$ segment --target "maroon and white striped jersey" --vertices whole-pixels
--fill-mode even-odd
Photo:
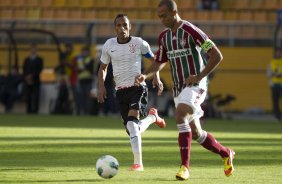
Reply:
[[[185,79],[190,75],[197,75],[202,71],[206,64],[206,60],[201,56],[201,51],[207,52],[215,45],[204,32],[194,25],[187,21],[183,21],[183,23],[179,27],[176,32],[172,32],[171,29],[166,29],[160,34],[158,42],[159,44],[159,48],[155,56],[155,60],[160,63],[164,63],[169,61],[171,68],[172,77],[174,85],[173,90],[174,96],[178,96],[179,93],[186,87],[185,83]],[[206,77],[200,81],[200,86],[206,85]]]

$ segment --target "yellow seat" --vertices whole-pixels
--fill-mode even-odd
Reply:
[[[26,4],[25,0],[13,0],[7,3],[13,3],[8,6],[12,7],[21,7],[26,6]]]
[[[152,7],[151,0],[142,0],[140,1],[141,0],[137,1],[137,6],[138,10],[139,8],[143,9],[148,8],[155,8],[157,7]]]
[[[281,4],[281,0],[267,0],[264,2],[264,6],[263,4],[264,9],[271,10],[277,10]]]
[[[267,12],[265,11],[256,11],[255,13],[254,11],[253,17],[254,15],[253,20],[256,22],[267,22],[268,20],[267,16]]]
[[[276,11],[269,11],[268,13],[267,11],[267,16],[268,22],[276,22],[277,18],[277,14]]]
[[[35,19],[35,20],[40,18],[41,10],[38,8],[31,8],[33,9],[28,9],[27,14],[27,18],[31,19]]]
[[[251,11],[240,11],[238,16],[238,20],[243,21],[252,21],[253,19],[253,15]]]
[[[13,19],[14,17],[13,18],[14,12],[12,8],[5,8],[0,11],[1,17],[1,18],[8,19]]]
[[[39,0],[26,0],[25,2],[25,6],[32,7],[37,7],[41,4],[50,3],[50,1],[46,0],[39,2]]]
[[[139,16],[139,11],[133,9],[129,9],[125,11],[125,12],[130,20],[137,19],[141,18]]]
[[[107,8],[108,6],[108,1],[106,0],[93,0],[94,2],[94,6],[98,8]]]
[[[52,5],[53,1],[54,0],[43,0],[45,1],[40,1],[40,4],[39,1],[37,6],[41,8],[45,8],[52,7],[53,3]]]
[[[228,11],[224,11],[224,20],[229,21],[234,21],[238,19],[238,15],[237,11],[227,10]]]
[[[82,19],[82,10],[78,8],[73,9],[68,10],[69,12],[69,18],[72,19]]]
[[[65,7],[66,5],[66,0],[53,0],[53,6],[56,7]]]
[[[51,19],[55,18],[55,9],[53,8],[46,8],[42,9],[42,10],[40,18],[43,19]]]
[[[210,14],[210,19],[214,21],[220,21],[224,20],[224,15],[223,11],[219,10],[215,11],[211,11]]]
[[[149,20],[152,19],[152,14],[157,12],[153,12],[150,10],[145,9],[143,10],[139,10],[139,17],[138,15],[139,19]]]
[[[122,4],[122,0],[112,0],[108,2],[108,7],[111,8],[115,9],[119,9],[123,8],[124,4]]]
[[[196,20],[196,11],[182,11],[184,12],[180,12],[180,16],[184,19],[191,22],[195,20]]]
[[[264,6],[265,0],[250,0],[250,7],[248,8],[253,9],[260,9],[258,10],[263,9],[264,9]]]
[[[17,8],[13,9],[13,17],[17,19],[22,19],[27,17],[27,9],[25,8]]]
[[[12,0],[0,0],[0,7],[9,7],[13,6]]]
[[[58,19],[68,19],[68,17],[69,11],[65,8],[56,8],[55,11],[55,18]]]
[[[220,9],[225,10],[225,9],[229,10],[229,9],[233,8],[234,2],[236,0],[219,0]]]
[[[234,8],[237,9],[243,9],[241,10],[245,9],[249,9],[251,4],[250,0],[235,0],[234,3]]]
[[[154,1],[150,1],[149,4],[149,8],[154,9],[156,13],[156,8],[158,7],[159,1],[153,0]]]
[[[80,0],[67,0],[66,6],[69,7],[76,8],[80,6]]]
[[[97,19],[113,19],[113,17],[111,17],[111,10],[109,9],[99,9],[95,10],[97,11]]]
[[[159,22],[159,17],[155,9],[151,9],[151,16],[153,20],[158,20]]]
[[[198,11],[194,12],[196,13],[196,18],[195,16],[196,20],[204,21],[208,21],[210,19],[210,15],[211,11],[204,10],[202,11]]]
[[[136,0],[122,0],[123,8],[128,9],[130,9],[137,8],[137,4]]]
[[[127,13],[123,11],[122,11],[119,9],[111,9],[110,14],[111,19],[114,20],[114,19],[118,14],[123,13]],[[131,15],[127,14],[130,20],[131,18],[132,20]]]
[[[95,4],[94,0],[80,0],[80,7],[85,8],[92,8],[96,5]]]
[[[197,5],[197,1],[193,0],[176,0],[176,2],[179,8],[186,9],[197,9],[198,3]]]
[[[92,20],[97,18],[97,11],[93,9],[84,9],[82,12],[82,18],[88,20]]]

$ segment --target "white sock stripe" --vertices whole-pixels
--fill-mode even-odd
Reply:
[[[181,123],[183,124],[177,124],[178,127],[186,127],[190,125],[186,123]]]
[[[205,140],[207,136],[207,132],[203,130],[200,136],[196,141],[200,144],[202,144]]]
[[[187,132],[191,132],[191,129],[188,123],[184,123],[180,124],[177,124],[178,129],[180,133]]]
[[[190,127],[178,127],[179,130],[186,130],[190,129]]]

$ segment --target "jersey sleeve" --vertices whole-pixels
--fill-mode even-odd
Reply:
[[[198,27],[194,27],[194,30],[192,32],[192,37],[193,37],[195,41],[196,39],[196,44],[202,48],[204,52],[206,52],[207,53],[211,48],[215,46],[214,42],[200,29]]]
[[[141,49],[141,54],[145,56],[146,58],[150,58],[154,57],[154,55],[151,49],[149,43],[144,40],[142,40]]]
[[[108,40],[103,46],[102,49],[101,57],[100,58],[101,62],[105,64],[109,64],[111,60],[110,57],[108,50],[109,50],[109,47],[110,45]]]
[[[168,58],[166,53],[167,51],[165,47],[164,46],[162,39],[163,34],[161,34],[158,39],[159,48],[158,49],[156,53],[155,54],[155,61],[159,63],[164,63],[168,61]]]

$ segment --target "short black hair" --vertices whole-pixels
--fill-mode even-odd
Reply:
[[[177,5],[174,0],[161,0],[158,6],[159,7],[164,5],[167,6],[170,11],[175,11],[173,10],[177,11]]]
[[[129,20],[128,16],[126,16],[128,15],[124,13],[121,13],[117,14],[117,15],[114,20],[114,24],[116,24],[116,20],[121,17],[124,17],[128,19]]]

